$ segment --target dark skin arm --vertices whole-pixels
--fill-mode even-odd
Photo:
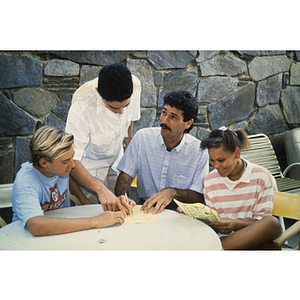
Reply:
[[[123,195],[125,195],[125,192],[130,198],[130,188],[133,177],[132,177],[126,173],[122,172],[118,176],[115,188],[115,194],[117,197]]]
[[[156,203],[153,213],[154,214],[161,212],[166,206],[170,204],[173,199],[176,199],[184,203],[200,203],[204,204],[204,199],[203,194],[197,192],[192,190],[184,189],[170,188],[166,188],[154,194],[149,198],[147,199],[141,208],[146,214],[152,206]]]
[[[156,203],[153,213],[158,213],[162,211],[174,198],[182,202],[187,203],[204,203],[204,198],[202,194],[191,190],[186,190],[174,188],[167,188],[154,194],[149,198],[145,202],[141,208],[146,214],[152,206]],[[130,196],[130,188],[133,177],[123,172],[121,172],[117,180],[115,191],[116,196],[124,195],[126,193]]]
[[[121,172],[118,177],[117,180],[115,188],[115,194],[120,200],[123,206],[129,211],[133,210],[132,209],[136,204],[131,198],[130,200],[130,191],[131,184],[133,177],[123,172]],[[127,195],[129,198],[127,198],[123,195]]]
[[[255,222],[257,222],[257,220],[253,219],[233,219],[225,218],[218,222],[214,222],[210,224],[216,231],[221,233],[224,234],[228,234],[233,231],[237,231],[250,225]]]

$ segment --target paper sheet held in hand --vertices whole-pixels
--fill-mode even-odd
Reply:
[[[128,224],[145,223],[156,223],[160,222],[159,218],[157,214],[152,214],[154,207],[151,208],[148,213],[144,213],[144,211],[140,211],[140,209],[142,205],[137,205],[132,209],[132,213],[125,218],[125,220],[124,224]]]
[[[200,220],[207,224],[220,221],[220,217],[216,211],[211,209],[205,205],[198,203],[189,204],[183,203],[175,199],[174,200],[178,206],[182,209],[185,214],[192,217]]]

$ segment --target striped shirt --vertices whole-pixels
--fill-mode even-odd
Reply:
[[[170,187],[193,190],[203,194],[203,181],[209,170],[208,159],[208,153],[207,149],[203,150],[199,147],[202,142],[189,134],[184,134],[180,144],[170,151],[167,150],[161,135],[161,128],[155,127],[151,128],[144,128],[137,131],[125,152],[118,166],[118,170],[128,174],[133,178],[138,172],[137,183],[137,191],[140,198],[146,199],[161,190]]]
[[[247,162],[247,166],[244,171],[242,177],[236,181],[232,181],[227,177],[220,176],[216,169],[212,171],[205,177],[204,184],[204,196],[207,206],[216,210],[221,218],[242,219],[255,219],[259,220],[266,216],[272,215],[274,199],[274,189],[276,188],[276,184],[272,176],[268,170],[258,165],[245,160]]]

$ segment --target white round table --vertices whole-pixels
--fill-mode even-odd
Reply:
[[[34,237],[29,230],[23,228],[21,221],[17,221],[7,225],[0,229],[0,250],[222,250],[221,242],[218,236],[209,226],[198,220],[177,212],[165,209],[158,215],[160,223],[149,223],[116,225],[105,228],[85,230],[72,233],[50,236]],[[103,213],[102,205],[91,205],[77,206],[50,211],[45,213],[45,216],[60,217],[64,218],[91,217]]]

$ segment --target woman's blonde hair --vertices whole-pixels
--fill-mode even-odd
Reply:
[[[58,128],[50,126],[44,126],[37,130],[33,136],[30,142],[30,149],[33,165],[39,167],[39,162],[43,157],[46,161],[51,163],[53,160],[57,159],[67,153],[70,149],[74,142],[74,136]]]

